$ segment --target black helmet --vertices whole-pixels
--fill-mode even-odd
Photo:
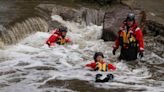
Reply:
[[[127,16],[127,20],[130,21],[135,21],[135,14],[133,13],[129,13]]]
[[[95,56],[93,57],[95,62],[97,62],[96,58],[99,56],[102,56],[104,59],[104,56],[102,52],[97,52],[93,55]]]
[[[59,28],[59,32],[67,32],[67,27],[62,26]]]

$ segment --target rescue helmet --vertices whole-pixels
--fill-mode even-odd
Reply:
[[[62,26],[59,28],[59,32],[67,32],[67,27]]]
[[[135,21],[135,14],[134,13],[130,13],[128,14],[126,19],[128,20],[126,21]]]
[[[93,55],[95,56],[93,57],[95,62],[97,62],[96,58],[99,56],[103,56],[101,57],[104,58],[104,56],[102,52],[97,52]]]

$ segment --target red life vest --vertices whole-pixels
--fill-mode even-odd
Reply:
[[[119,38],[120,42],[120,46],[125,48],[132,47],[137,47],[137,42],[134,31],[137,29],[130,29],[127,33],[125,30],[121,31],[120,30]]]
[[[108,70],[108,71],[111,70],[116,70],[116,67],[114,65],[110,64],[106,64],[105,62],[100,62],[102,63],[98,62],[97,63],[95,62],[92,63],[84,65],[87,67],[89,67],[95,70],[104,71],[104,72]]]
[[[115,42],[115,44],[114,48],[116,48],[116,49],[120,47],[118,46],[124,47],[122,48],[135,47],[139,47],[139,50],[144,50],[144,44],[142,32],[140,28],[138,28],[136,23],[133,24],[132,27],[131,26],[128,30],[126,24],[126,23],[125,21],[120,29],[119,33],[118,31],[118,36]],[[127,31],[128,32],[125,31],[126,29]]]

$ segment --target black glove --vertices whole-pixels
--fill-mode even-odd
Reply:
[[[104,82],[108,82],[109,80],[113,80],[114,79],[114,75],[113,74],[109,74],[106,76],[107,77],[103,79]]]
[[[112,52],[113,54],[114,56],[117,49],[114,48]]]
[[[50,48],[50,43],[46,42],[46,43]]]
[[[143,51],[141,51],[140,50],[139,55],[141,59],[144,55],[143,56]]]

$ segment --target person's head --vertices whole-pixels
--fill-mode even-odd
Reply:
[[[59,28],[59,32],[60,32],[62,37],[65,37],[67,33],[67,27],[63,27],[63,26]]]
[[[97,52],[93,55],[95,56],[93,57],[95,62],[99,62],[103,60],[104,56],[102,52]]]
[[[135,14],[133,13],[129,13],[127,16],[126,21],[128,26],[131,27],[135,22]]]

